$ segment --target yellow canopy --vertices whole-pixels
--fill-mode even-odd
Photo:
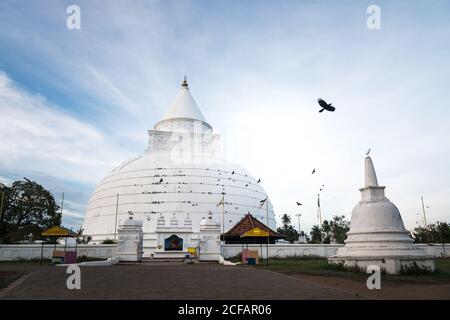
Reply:
[[[56,226],[53,227],[47,230],[42,233],[42,236],[65,237],[76,237],[77,235],[73,231],[62,227]]]
[[[258,227],[256,227],[244,233],[241,237],[267,237],[269,236],[268,232]]]

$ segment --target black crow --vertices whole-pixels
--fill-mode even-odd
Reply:
[[[322,108],[319,112],[321,113],[322,112],[325,110],[332,112],[336,111],[335,110],[335,106],[334,108],[330,102],[330,104],[326,103],[327,102],[320,98],[317,100],[319,104]]]

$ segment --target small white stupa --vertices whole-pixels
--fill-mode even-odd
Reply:
[[[352,212],[350,228],[344,247],[338,249],[337,254],[329,258],[330,263],[342,263],[346,266],[359,268],[365,271],[369,265],[377,265],[388,274],[397,274],[403,269],[415,267],[434,271],[434,258],[430,256],[422,249],[416,246],[409,233],[405,228],[398,208],[385,197],[385,186],[379,186],[372,160],[368,155],[365,159],[365,187],[360,189],[361,199]]]

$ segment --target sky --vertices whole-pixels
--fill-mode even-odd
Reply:
[[[223,136],[227,160],[241,165],[259,179],[271,199],[278,221],[282,214],[289,214],[297,227],[297,214],[301,213],[301,229],[308,231],[317,222],[317,196],[320,186],[326,185],[321,194],[322,219],[329,219],[334,215],[344,215],[350,220],[352,209],[360,199],[359,189],[364,185],[364,153],[370,148],[380,184],[387,186],[386,195],[399,208],[407,228],[412,229],[421,223],[421,195],[425,202],[428,223],[450,220],[450,60],[450,3],[445,0],[431,1],[278,1],[222,0],[110,1],[0,0],[0,181],[7,184],[25,177],[36,181],[51,190],[57,200],[65,193],[63,225],[76,228],[81,225],[88,200],[97,183],[120,162],[145,151],[148,131],[161,118],[177,93],[182,79],[187,74],[191,92],[209,124]],[[81,10],[81,29],[69,30],[66,25],[68,5],[77,5]],[[380,29],[372,30],[367,27],[369,5],[380,7]],[[319,113],[316,100],[320,97],[334,104],[336,111]]]

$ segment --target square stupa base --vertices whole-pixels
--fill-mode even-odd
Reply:
[[[416,268],[431,272],[435,272],[435,263],[434,259],[430,257],[420,258],[415,257],[413,258],[404,257],[398,258],[389,258],[367,257],[328,257],[328,263],[335,264],[340,264],[350,268],[356,268],[365,272],[369,266],[376,265],[387,274],[396,275],[400,274],[402,270],[406,270]]]

